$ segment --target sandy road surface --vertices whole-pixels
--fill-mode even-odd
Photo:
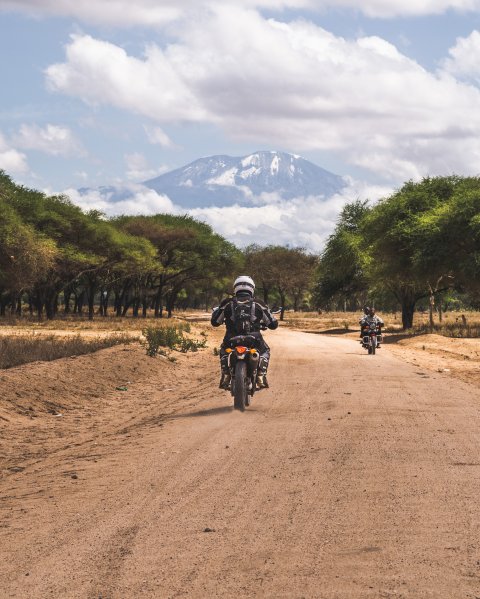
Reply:
[[[0,598],[34,599],[47,597],[100,599],[199,597],[246,597],[346,599],[397,597],[455,599],[480,597],[480,392],[474,387],[437,373],[425,372],[392,356],[387,349],[371,358],[352,340],[280,330],[268,337],[275,354],[270,377],[272,388],[256,397],[252,407],[242,415],[231,410],[228,396],[213,387],[215,362],[210,354],[194,355],[185,360],[184,371],[192,376],[189,384],[178,378],[178,391],[162,391],[154,380],[135,385],[129,398],[143,414],[131,427],[115,425],[116,411],[100,424],[101,436],[84,438],[80,448],[63,448],[28,464],[25,470],[5,477],[1,483]],[[56,476],[75,468],[78,478]],[[118,419],[126,416],[119,408]]]

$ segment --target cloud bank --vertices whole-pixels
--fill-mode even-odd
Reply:
[[[109,216],[127,215],[151,215],[161,213],[176,213],[178,210],[167,196],[158,193],[139,184],[128,183],[117,187],[86,190],[82,192],[73,188],[66,189],[63,193],[84,210],[97,210]]]
[[[78,97],[89,104],[110,105],[147,117],[156,123],[208,122],[220,127],[234,140],[277,147],[294,148],[299,151],[320,150],[334,152],[346,161],[396,182],[429,174],[478,174],[480,161],[480,90],[470,81],[460,81],[457,76],[468,71],[474,77],[480,61],[467,60],[472,50],[479,56],[480,44],[476,34],[465,40],[459,40],[441,69],[431,73],[384,40],[374,36],[348,40],[304,20],[287,23],[265,18],[256,11],[237,8],[233,3],[226,8],[218,8],[205,19],[186,19],[176,31],[177,41],[163,48],[151,43],[142,58],[130,56],[123,48],[88,35],[74,35],[66,48],[66,62],[51,65],[45,72],[50,90]],[[159,134],[158,143],[169,144],[169,139]]]
[[[94,190],[88,190],[82,193],[74,189],[68,189],[64,192],[77,204],[86,210],[97,209],[110,216],[125,214],[152,214],[161,213],[188,214],[211,225],[215,231],[237,245],[242,247],[251,243],[268,244],[288,244],[292,246],[303,246],[314,252],[319,252],[323,249],[325,241],[332,231],[339,214],[344,205],[359,198],[374,201],[389,194],[392,190],[387,187],[373,186],[351,180],[348,186],[339,194],[327,199],[312,196],[286,200],[274,194],[265,194],[260,197],[252,197],[250,206],[211,207],[187,210],[173,204],[169,198],[141,185],[128,184],[120,187]]]
[[[324,11],[330,9],[346,9],[363,13],[369,17],[388,18],[403,16],[421,16],[445,13],[449,10],[464,12],[480,12],[480,0],[364,0],[360,2],[356,0],[184,0],[180,2],[176,0],[137,0],[133,3],[128,0],[111,0],[107,1],[87,0],[80,2],[73,0],[0,0],[0,10],[25,13],[36,17],[47,16],[67,17],[91,24],[128,28],[140,26],[158,28],[184,19],[187,14],[201,15],[220,7],[231,8],[252,8],[261,10],[280,11],[286,8],[293,9],[308,9],[314,11]]]

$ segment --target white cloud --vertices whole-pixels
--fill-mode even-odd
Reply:
[[[372,17],[418,16],[444,13],[449,9],[459,11],[480,11],[480,0],[364,0],[360,2],[356,0],[184,0],[180,2],[176,0],[137,0],[133,2],[126,0],[111,0],[107,1],[87,0],[80,2],[73,0],[0,0],[0,10],[22,12],[35,16],[46,16],[68,17],[89,23],[129,28],[138,26],[161,27],[184,18],[188,13],[198,16],[221,6],[229,8],[253,8],[275,10],[281,10],[285,8],[308,8],[312,10],[322,10],[343,8],[360,12]]]
[[[432,74],[404,55],[393,45],[378,37],[362,37],[352,41],[338,37],[304,20],[287,23],[264,18],[255,11],[239,9],[230,4],[205,18],[186,19],[177,30],[177,42],[162,48],[150,44],[142,59],[130,56],[122,48],[86,35],[75,35],[67,47],[66,62],[47,68],[47,79],[51,89],[80,97],[88,103],[109,104],[146,116],[158,123],[175,122],[210,122],[222,127],[233,139],[301,150],[317,149],[336,152],[348,161],[398,182],[410,177],[449,173],[478,174],[480,152],[480,91],[476,87],[460,82],[444,70]]]
[[[340,193],[328,199],[317,197],[302,197],[291,200],[284,200],[272,194],[259,198],[255,206],[242,206],[216,207],[193,209],[188,212],[194,217],[207,222],[219,233],[237,245],[244,246],[254,242],[261,244],[288,244],[294,246],[303,246],[315,252],[321,251],[327,238],[332,232],[339,214],[344,205],[359,198],[374,201],[391,193],[392,189],[388,187],[373,186],[351,180],[349,185]]]
[[[0,132],[0,169],[4,170],[8,174],[21,174],[28,172],[29,168],[27,162],[27,158],[24,154],[13,148],[9,145],[3,135]]]
[[[98,210],[104,213],[108,216],[115,216],[124,214],[137,215],[148,215],[162,213],[175,213],[178,211],[176,207],[167,196],[158,194],[155,191],[138,184],[126,184],[113,188],[105,188],[89,190],[82,192],[72,188],[63,191],[73,202],[81,207],[85,210]]]
[[[56,156],[67,156],[72,155],[81,156],[85,156],[85,151],[70,129],[66,127],[50,124],[48,124],[43,128],[37,125],[32,125],[22,124],[17,134],[13,136],[12,140],[15,146],[24,149],[36,150]]]
[[[316,4],[326,7],[328,6],[337,8],[342,7],[351,9],[355,9],[371,17],[377,17],[388,18],[400,16],[418,16],[438,14],[442,14],[449,10],[453,10],[463,12],[480,10],[480,0],[363,0],[359,3],[358,0],[321,0]]]
[[[113,187],[88,190],[80,192],[75,189],[67,189],[64,193],[70,197],[72,201],[86,210],[100,210],[108,216],[114,216],[122,214],[143,214],[148,215],[160,213],[188,214],[211,225],[214,230],[238,246],[245,246],[251,243],[268,244],[288,244],[294,246],[303,246],[312,251],[318,252],[322,250],[326,239],[332,232],[339,214],[344,205],[359,198],[375,201],[390,194],[393,188],[388,187],[374,186],[361,182],[350,180],[342,192],[327,199],[320,197],[301,197],[291,200],[285,200],[275,194],[264,194],[259,198],[252,197],[250,206],[209,207],[187,210],[173,204],[168,197],[138,184],[124,184]]]
[[[449,57],[444,61],[442,65],[445,70],[455,76],[461,78],[470,79],[480,83],[480,31],[474,30],[467,38],[457,38],[456,45],[449,50]]]
[[[124,156],[127,169],[126,175],[128,180],[133,181],[142,181],[153,178],[168,171],[168,167],[164,165],[158,168],[153,169],[149,167],[148,162],[144,155],[138,152],[135,152]]]
[[[168,148],[174,147],[173,143],[169,137],[162,128],[157,126],[153,127],[145,125],[144,128],[145,132],[150,143],[155,145],[159,145],[163,147]]]
[[[51,65],[46,71],[48,86],[53,90],[60,91],[79,97],[89,104],[107,104],[123,108],[159,121],[185,120],[185,115],[189,114],[189,120],[200,121],[207,117],[188,85],[176,71],[175,66],[157,46],[153,45],[147,47],[144,60],[128,56],[125,50],[113,44],[95,39],[87,35],[73,35],[71,43],[67,47],[67,63]]]

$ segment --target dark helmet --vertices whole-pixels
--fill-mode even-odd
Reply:
[[[369,314],[370,310],[371,309],[367,306],[364,306],[363,311],[365,315]]]

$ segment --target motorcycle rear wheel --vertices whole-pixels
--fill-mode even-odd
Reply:
[[[235,368],[234,391],[234,408],[238,410],[243,412],[245,410],[246,400],[248,392],[247,379],[247,374],[246,363],[243,361],[237,361]]]

